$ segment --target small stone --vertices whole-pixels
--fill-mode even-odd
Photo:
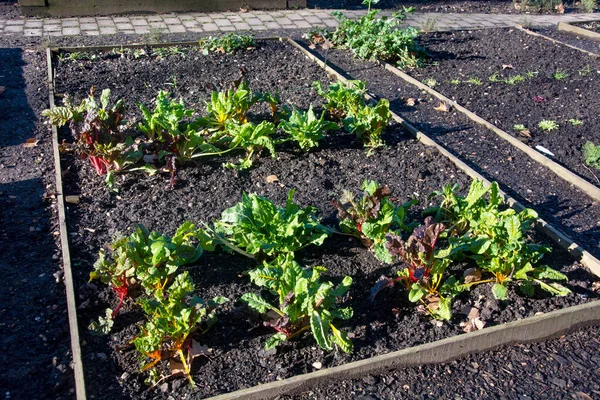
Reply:
[[[312,364],[313,367],[318,370],[322,368],[322,363],[320,362],[316,362]]]
[[[121,380],[127,380],[129,378],[130,374],[128,372],[124,372],[120,377]]]

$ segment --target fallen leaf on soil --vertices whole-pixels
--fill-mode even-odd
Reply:
[[[76,205],[80,203],[80,199],[79,196],[75,195],[67,195],[69,196],[65,196],[65,202]]]
[[[428,308],[433,311],[437,310],[439,307],[439,300],[440,300],[438,296],[431,294],[430,294],[425,297],[425,298],[428,304]]]
[[[1,95],[5,92],[6,88],[4,86],[0,86],[0,95]]]
[[[279,180],[277,176],[275,175],[270,175],[265,178],[265,179],[267,183],[279,183]]]
[[[333,47],[333,45],[329,40],[325,40],[321,46],[321,47],[323,50],[327,50]]]
[[[413,98],[406,98],[408,99],[403,99],[405,105],[410,106],[410,107],[415,106],[416,102],[417,101]]]
[[[505,69],[514,69],[514,67],[510,64],[503,64],[502,67],[503,71]]]
[[[246,13],[248,12],[248,8],[240,8],[240,12],[242,13]]]
[[[476,268],[468,268],[463,274],[465,283],[470,283],[481,280],[481,276],[482,276],[481,272]]]
[[[469,309],[469,307],[465,307],[461,312],[464,314],[467,314],[467,322],[462,322],[459,324],[463,327],[463,331],[467,332],[471,332],[485,328],[485,322],[480,320],[480,314],[478,308],[473,307]]]
[[[194,360],[198,357],[207,357],[210,355],[211,351],[212,350],[207,347],[209,346],[199,344],[196,340],[192,340],[191,344],[188,350],[188,362],[191,366]]]
[[[308,46],[310,49],[314,49],[312,50],[316,49],[316,45],[315,44],[311,44]]]
[[[565,10],[564,5],[561,3],[556,6],[555,5],[556,12],[560,14],[564,14]]]
[[[172,359],[169,361],[170,373],[171,373],[169,377],[184,376],[185,374],[185,370],[183,364],[180,360],[176,359]]]
[[[575,398],[579,400],[594,400],[589,395],[583,392],[576,392],[575,394]]]
[[[31,139],[27,139],[25,144],[23,144],[23,147],[29,148],[36,147],[38,142],[38,139],[34,138],[29,138]]]
[[[443,112],[449,112],[451,108],[451,107],[447,102],[443,101],[441,101],[439,106],[438,107],[434,107],[435,110]]]
[[[524,130],[519,131],[519,134],[524,137],[528,138],[532,138],[531,134],[529,130],[526,129]]]

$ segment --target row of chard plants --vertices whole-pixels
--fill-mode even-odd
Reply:
[[[168,187],[173,188],[176,182],[177,166],[210,157],[222,156],[230,153],[242,155],[237,162],[223,163],[224,167],[242,170],[250,168],[263,151],[275,159],[277,146],[287,142],[294,142],[301,151],[308,151],[318,146],[327,131],[337,131],[342,125],[346,132],[354,133],[369,151],[383,145],[382,132],[390,120],[389,101],[382,99],[376,105],[365,101],[366,87],[364,82],[354,81],[347,85],[336,81],[326,88],[318,81],[313,85],[324,99],[329,118],[323,112],[320,117],[316,116],[311,105],[308,110],[301,110],[282,103],[279,93],[253,92],[244,79],[245,70],[242,76],[223,91],[213,91],[202,116],[199,111],[187,108],[182,99],[172,99],[168,92],[158,91],[153,111],[143,104],[138,105],[142,115],[138,124],[130,124],[125,120],[126,104],[121,100],[111,104],[109,89],[103,90],[98,101],[93,87],[86,98],[78,105],[72,103],[69,94],[65,95],[62,106],[42,111],[51,124],[61,127],[67,124],[75,141],[71,143],[63,142],[60,150],[74,152],[90,161],[98,175],[105,176],[108,187],[115,190],[115,174],[136,171],[144,171],[151,175],[161,172],[170,173],[171,177]],[[260,103],[266,103],[271,111],[270,120],[249,121],[248,113]]]
[[[331,350],[336,346],[344,352],[351,352],[353,347],[346,332],[339,328],[336,320],[350,320],[353,308],[340,306],[352,283],[351,276],[344,276],[338,285],[320,278],[326,269],[320,266],[304,267],[296,261],[295,253],[310,245],[321,245],[332,233],[355,236],[382,262],[397,268],[397,274],[374,281],[370,296],[372,301],[398,285],[404,288],[411,302],[420,304],[433,319],[451,320],[452,299],[476,285],[491,284],[493,296],[507,301],[509,283],[526,295],[533,295],[536,287],[555,295],[565,295],[571,292],[557,281],[568,280],[565,275],[539,263],[550,247],[526,242],[527,233],[537,216],[533,210],[526,209],[518,213],[504,205],[496,183],[486,188],[481,181],[474,180],[466,197],[459,195],[457,186],[447,186],[430,196],[440,199],[438,205],[422,211],[423,223],[407,220],[407,211],[417,200],[398,205],[393,199],[389,188],[372,181],[365,181],[361,193],[344,192],[334,204],[338,211],[338,223],[336,227],[322,225],[315,207],[302,208],[293,202],[294,189],[289,192],[285,206],[281,207],[261,196],[244,193],[240,202],[222,212],[221,219],[198,226],[189,221],[183,224],[172,238],[139,225],[131,235],[118,238],[101,252],[90,277],[110,285],[119,298],[119,305],[89,327],[97,333],[109,333],[119,309],[126,299],[133,299],[146,315],[146,321],[132,342],[145,359],[142,370],[150,370],[149,382],[160,380],[160,372],[154,366],[163,359],[180,365],[193,386],[190,366],[202,347],[193,339],[200,333],[206,332],[216,321],[215,309],[230,299],[218,297],[206,302],[194,295],[194,285],[188,272],[179,272],[180,266],[196,262],[204,251],[222,250],[252,258],[258,265],[246,274],[259,291],[243,294],[239,300],[254,312],[261,313],[264,325],[273,328],[275,332],[264,344],[267,350],[310,332],[321,349]]]

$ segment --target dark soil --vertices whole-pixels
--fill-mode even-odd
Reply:
[[[550,27],[546,28],[535,29],[534,31],[562,42],[576,47],[580,49],[592,52],[600,55],[600,41],[596,41],[589,38],[562,31],[560,31],[555,27]]]
[[[17,19],[21,17],[20,7],[17,1],[11,0],[0,0],[0,18],[5,19]]]
[[[437,399],[441,400],[461,398],[472,399],[496,399],[500,398],[521,399],[529,398],[540,399],[591,399],[600,397],[600,386],[597,379],[600,374],[600,358],[598,354],[600,327],[589,327],[559,338],[532,344],[505,346],[496,351],[470,356],[454,361],[438,365],[415,367],[396,370],[379,375],[370,375],[360,379],[346,380],[332,383],[293,397],[281,396],[281,400],[329,399],[334,400],[359,399],[364,400],[387,399]]]
[[[502,29],[429,34],[424,36],[422,41],[438,64],[414,71],[412,75],[420,79],[433,78],[438,82],[437,90],[534,147],[540,145],[554,153],[555,159],[599,187],[599,170],[594,173],[584,165],[585,161],[581,148],[588,140],[600,144],[600,97],[598,89],[600,85],[600,75],[595,72],[600,69],[600,62],[579,51],[512,29]],[[537,72],[537,77],[515,85],[488,82],[488,78],[496,73],[504,77],[525,74],[529,71]],[[537,127],[541,120],[553,120],[561,127],[551,132],[544,132]],[[523,138],[514,128],[514,124],[522,124],[530,131],[531,139]],[[553,74],[558,71],[566,72],[568,77],[560,80],[554,79]],[[478,86],[464,82],[473,77],[480,78],[482,85]],[[583,126],[572,126],[569,119],[583,120]],[[460,79],[462,83],[456,85],[449,82],[453,79]],[[496,40],[500,34],[503,41]],[[503,69],[503,65],[514,68]]]
[[[399,10],[403,7],[414,7],[417,12],[428,13],[500,13],[504,14],[517,13],[535,13],[539,10],[523,9],[516,9],[512,0],[404,0],[383,0],[374,6],[379,9]],[[342,9],[366,9],[361,0],[335,0],[331,1],[319,0],[307,0],[307,8]],[[564,1],[565,7],[565,13],[581,12],[575,1]]]
[[[303,206],[312,205],[320,209],[326,223],[334,223],[335,212],[330,202],[345,188],[357,191],[366,177],[389,184],[395,197],[402,201],[414,196],[421,200],[421,207],[427,206],[427,194],[447,183],[458,183],[465,189],[470,180],[447,160],[408,136],[396,126],[391,126],[385,139],[389,146],[369,158],[351,135],[333,134],[316,152],[300,153],[288,148],[278,152],[278,159],[262,158],[251,171],[239,173],[221,168],[221,160],[183,167],[179,172],[180,181],[173,192],[166,190],[167,177],[130,174],[120,179],[120,195],[110,195],[87,161],[64,156],[65,193],[80,196],[80,204],[68,208],[68,219],[82,325],[93,321],[114,298],[106,287],[86,283],[98,250],[118,232],[129,233],[136,222],[170,235],[184,220],[209,221],[218,218],[221,211],[239,201],[241,191],[257,192],[282,205],[289,189],[296,188],[296,201]],[[373,306],[366,301],[370,288],[380,274],[392,274],[395,268],[382,265],[356,241],[343,237],[332,237],[321,248],[308,248],[298,256],[303,265],[325,265],[328,278],[338,283],[344,275],[352,275],[355,283],[345,302],[356,310],[354,318],[342,326],[354,336],[355,352],[349,356],[339,352],[323,353],[309,337],[281,346],[277,353],[261,350],[265,340],[272,332],[258,324],[235,300],[246,291],[256,291],[242,273],[253,265],[248,259],[219,252],[204,255],[197,264],[188,267],[203,298],[224,295],[234,300],[220,311],[220,323],[200,340],[212,349],[212,357],[200,363],[200,372],[193,377],[199,385],[193,395],[201,397],[234,390],[311,371],[316,361],[327,367],[451,336],[463,332],[459,324],[464,318],[458,312],[462,306],[479,304],[488,326],[580,303],[598,297],[589,287],[593,277],[558,248],[548,260],[550,265],[567,273],[574,294],[563,298],[549,298],[541,294],[532,299],[523,298],[511,289],[511,303],[494,301],[488,286],[482,286],[457,299],[454,306],[456,313],[450,324],[434,325],[426,315],[417,313],[402,291],[391,290]],[[326,78],[325,74],[288,45],[276,43],[262,44],[255,50],[230,56],[202,56],[193,50],[185,57],[176,56],[150,61],[108,57],[103,61],[82,61],[59,63],[57,70],[57,90],[81,99],[92,85],[111,88],[113,96],[126,98],[132,122],[140,117],[134,102],[149,103],[160,88],[184,97],[186,104],[201,105],[212,87],[222,85],[238,77],[240,65],[248,70],[247,78],[253,90],[279,90],[285,101],[304,108],[321,104],[312,87],[312,80]],[[133,349],[113,351],[116,346],[123,346],[136,335],[140,316],[128,304],[109,339],[90,336],[83,328],[85,362],[89,393],[101,397],[167,398],[173,389],[179,398],[191,393],[183,379],[164,384],[155,390],[148,390],[138,372],[139,361]],[[265,177],[275,174],[283,186],[265,183]]]
[[[0,387],[5,398],[20,399],[46,398],[61,399],[71,397],[68,392],[72,387],[72,371],[69,365],[71,357],[65,296],[58,248],[55,242],[57,229],[54,199],[54,171],[51,136],[48,128],[40,122],[39,112],[48,106],[44,52],[29,48],[25,49],[0,47],[0,85],[6,89],[0,96],[0,214],[0,271],[4,286],[0,294],[0,334],[2,338],[0,349]],[[37,146],[26,148],[22,145],[30,138],[38,139]]]
[[[375,63],[356,60],[346,51],[331,50],[326,53],[328,62],[348,72],[352,78],[367,81],[372,94],[390,99],[392,109],[411,122],[426,134],[439,142],[487,178],[498,182],[503,190],[522,203],[537,210],[541,217],[568,234],[596,256],[600,255],[600,231],[598,223],[600,212],[600,205],[585,194],[567,183],[551,171],[537,163],[490,131],[475,123],[459,112],[442,113],[433,109],[439,105],[439,101],[426,93],[411,85]],[[406,106],[405,101],[408,97],[416,100],[415,106]]]
[[[585,29],[593,31],[597,33],[600,33],[600,22],[598,21],[592,21],[594,22],[589,22],[574,24],[572,25],[575,25]]]

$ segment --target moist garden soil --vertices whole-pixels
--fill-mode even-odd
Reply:
[[[322,247],[308,247],[297,256],[300,263],[307,266],[324,265],[328,270],[324,277],[338,284],[346,274],[353,277],[354,283],[343,303],[354,307],[354,317],[339,326],[351,334],[355,347],[354,353],[323,352],[309,336],[285,344],[275,351],[264,352],[263,344],[273,332],[264,327],[237,300],[244,292],[258,292],[243,273],[255,265],[250,259],[220,251],[204,254],[197,263],[183,268],[191,273],[200,296],[206,298],[223,295],[233,300],[218,311],[220,322],[199,340],[211,349],[211,355],[196,364],[198,389],[191,390],[182,378],[149,389],[139,371],[140,359],[128,342],[137,334],[142,317],[129,303],[120,314],[109,337],[93,337],[82,327],[84,360],[89,394],[101,397],[167,398],[175,389],[178,397],[205,397],[313,371],[317,363],[329,367],[463,333],[459,323],[467,318],[459,313],[464,306],[478,306],[488,326],[582,303],[598,297],[590,285],[596,278],[557,247],[546,261],[552,267],[567,273],[573,294],[563,298],[550,298],[539,292],[534,299],[524,298],[510,287],[511,302],[494,301],[489,287],[483,285],[457,298],[453,306],[454,318],[450,323],[436,324],[409,303],[405,291],[393,289],[380,294],[375,304],[368,303],[369,289],[382,274],[392,275],[399,267],[380,264],[357,240],[339,235],[329,238]],[[119,194],[110,194],[87,161],[68,154],[62,156],[66,195],[79,195],[80,204],[68,206],[67,217],[76,287],[79,297],[79,319],[84,326],[96,319],[108,305],[115,306],[115,298],[108,288],[96,282],[87,282],[99,249],[117,233],[128,234],[137,222],[171,236],[183,221],[208,222],[218,218],[222,210],[238,202],[242,191],[255,192],[283,205],[289,189],[296,188],[295,201],[301,205],[318,207],[325,224],[334,225],[336,213],[331,201],[340,196],[342,188],[358,192],[363,179],[374,179],[391,187],[393,195],[401,202],[416,196],[421,202],[411,215],[419,219],[418,210],[428,206],[428,194],[448,183],[457,183],[465,190],[471,180],[444,157],[410,137],[397,125],[391,124],[384,138],[388,146],[369,158],[352,135],[337,132],[327,137],[316,152],[300,153],[290,147],[280,149],[277,159],[261,158],[251,170],[239,173],[221,167],[222,159],[181,167],[178,172],[179,181],[174,190],[167,190],[168,177],[163,175],[128,174],[118,178]],[[279,91],[283,100],[304,109],[313,103],[320,111],[320,101],[312,87],[314,79],[327,80],[326,74],[289,45],[278,42],[260,42],[256,49],[231,55],[202,55],[193,49],[185,56],[133,59],[106,54],[96,61],[58,62],[56,77],[57,94],[69,93],[79,102],[93,85],[111,89],[114,98],[123,98],[129,106],[128,118],[132,123],[140,118],[135,102],[150,104],[159,89],[168,90],[201,110],[213,87],[221,87],[239,77],[242,65],[247,71],[246,78],[253,90]],[[269,118],[260,107],[251,119]],[[268,175],[276,175],[280,182],[266,183]],[[535,241],[548,242],[544,237],[531,237]]]
[[[581,150],[586,141],[600,144],[600,73],[600,62],[584,53],[514,29],[485,30],[427,34],[420,39],[431,55],[432,59],[428,66],[410,73],[421,81],[433,78],[437,83],[435,89],[532,146],[542,146],[554,154],[554,159],[594,184],[600,187],[600,171],[591,169],[585,165],[585,158]],[[488,82],[489,77],[496,74],[505,78],[533,71],[538,76],[515,85]],[[551,120],[558,123],[559,129],[544,133],[537,125],[543,120]],[[531,138],[525,137],[514,129],[514,124],[523,124],[530,132]],[[560,81],[552,77],[559,70],[569,75]],[[477,85],[465,82],[470,78],[478,78],[483,84]],[[583,120],[583,126],[572,126],[570,119]],[[451,84],[452,79],[459,79],[461,84]]]
[[[594,40],[587,37],[577,35],[573,33],[558,30],[556,26],[552,27],[547,27],[534,29],[528,28],[531,30],[551,38],[587,51],[600,55],[600,41]]]
[[[591,21],[593,22],[588,22],[572,24],[585,29],[598,33],[600,33],[600,21]]]
[[[454,110],[446,113],[435,110],[439,105],[439,100],[405,81],[375,62],[356,60],[348,51],[336,49],[323,50],[319,47],[314,49],[334,67],[346,71],[350,78],[366,81],[372,94],[389,99],[392,109],[427,135],[437,141],[480,173],[489,180],[498,182],[503,190],[523,204],[537,210],[541,217],[554,226],[560,229],[596,256],[600,257],[600,230],[598,224],[600,205],[584,193],[555,174],[481,125],[475,123],[461,113]],[[406,105],[409,99],[414,99],[414,106]]]

